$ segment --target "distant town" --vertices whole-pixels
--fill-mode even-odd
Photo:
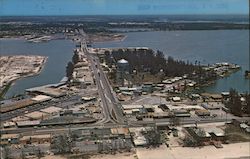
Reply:
[[[176,59],[170,56],[165,57],[162,51],[144,47],[98,48],[92,47],[92,43],[106,41],[120,41],[127,37],[113,30],[107,30],[114,26],[134,28],[160,30],[188,30],[204,28],[205,24],[189,23],[108,22],[103,22],[100,28],[98,22],[88,22],[83,26],[75,22],[69,23],[60,22],[51,24],[45,23],[15,23],[1,22],[0,38],[24,38],[27,42],[40,43],[56,39],[71,39],[77,47],[73,50],[72,59],[65,67],[65,76],[58,82],[26,89],[24,94],[18,94],[9,98],[5,98],[5,94],[16,80],[30,76],[38,75],[46,64],[48,57],[33,55],[22,55],[0,56],[0,65],[1,145],[1,158],[44,158],[53,156],[59,158],[97,158],[103,155],[107,158],[140,158],[146,155],[157,158],[161,155],[165,155],[169,158],[182,158],[185,154],[189,159],[193,156],[224,156],[230,158],[249,157],[250,127],[250,92],[241,93],[234,89],[225,92],[215,93],[205,92],[202,88],[212,84],[219,79],[227,77],[242,69],[240,65],[224,61],[217,63],[204,65],[199,61],[192,62]],[[241,24],[215,23],[209,24],[207,29],[249,29],[249,25]]]

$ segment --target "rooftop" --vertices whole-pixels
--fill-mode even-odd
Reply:
[[[52,113],[58,112],[63,109],[58,107],[52,106],[44,109],[42,109],[39,111],[51,114]]]
[[[119,60],[117,63],[123,64],[127,64],[129,62],[127,60],[123,59]]]
[[[49,114],[42,112],[37,111],[30,113],[24,115],[27,117],[34,119],[40,119],[48,115]]]

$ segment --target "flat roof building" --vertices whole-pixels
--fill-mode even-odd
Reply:
[[[63,109],[58,107],[52,106],[51,107],[45,108],[40,110],[40,111],[48,114],[53,114],[51,115],[58,113]]]
[[[49,114],[47,113],[37,111],[33,112],[32,112],[24,115],[27,117],[34,120],[43,119],[47,117],[48,117]]]

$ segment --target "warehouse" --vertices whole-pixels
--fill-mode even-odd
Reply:
[[[21,135],[18,134],[2,134],[0,138],[1,138],[1,145],[10,143],[13,144],[17,144],[19,140],[19,136]]]
[[[49,96],[43,95],[38,95],[36,96],[32,98],[30,98],[34,101],[38,102],[42,102],[47,101],[53,99]]]
[[[52,115],[54,115],[58,113],[63,109],[58,107],[52,106],[44,109],[42,109],[39,111]]]
[[[31,121],[27,120],[29,121],[20,121],[16,122],[17,126],[20,127],[28,127],[35,126],[39,126],[40,122],[40,120],[35,120]]]
[[[34,112],[30,112],[32,113],[25,114],[25,116],[33,120],[44,119],[47,117],[48,117],[49,114],[48,113],[38,112],[40,111],[36,111]]]
[[[196,110],[195,113],[196,115],[201,116],[210,116],[210,112],[208,110],[204,109],[202,110]]]
[[[25,144],[37,143],[39,144],[46,143],[50,143],[51,141],[51,135],[49,134],[45,134],[41,135],[35,135],[27,136],[23,136],[19,139],[20,143]]]

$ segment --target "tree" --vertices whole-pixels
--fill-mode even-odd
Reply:
[[[79,62],[80,59],[78,53],[74,53],[72,58],[72,62],[75,64]]]
[[[198,142],[190,137],[188,136],[186,136],[183,141],[184,146],[191,147],[193,147],[198,146]]]
[[[64,134],[57,136],[52,143],[53,143],[52,146],[52,148],[57,150],[58,151],[56,152],[60,154],[67,153],[71,152],[72,146],[72,140],[70,136],[65,134]]]
[[[246,101],[244,108],[244,112],[249,115],[250,115],[250,94],[247,94],[246,92],[245,97],[245,101],[246,99],[245,103]]]
[[[236,115],[237,116],[241,116],[243,112],[242,109],[243,111],[243,107],[241,102],[240,97],[238,93],[235,89],[230,89],[229,98],[229,100],[227,104],[226,105],[230,110],[232,114]]]
[[[3,149],[3,158],[6,159],[10,159],[11,157],[10,158],[11,153],[10,148],[8,146],[4,146]],[[2,155],[1,154],[1,156],[2,156]]]
[[[66,69],[66,75],[68,78],[68,80],[71,80],[72,79],[73,69],[74,71],[74,66],[72,62],[68,62]]]
[[[156,146],[158,146],[161,142],[161,137],[159,132],[155,129],[153,130],[147,131],[145,134],[145,136],[147,140],[149,145]]]
[[[25,153],[22,147],[21,152],[21,159],[25,159]]]
[[[40,148],[38,147],[36,151],[36,155],[38,158],[39,159],[43,157],[43,153],[42,153]]]

